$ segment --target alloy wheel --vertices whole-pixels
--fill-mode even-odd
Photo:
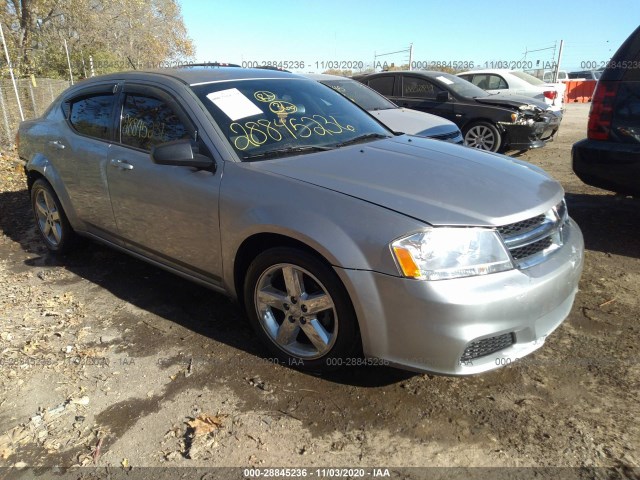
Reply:
[[[265,270],[259,278],[255,290],[254,300],[258,318],[261,326],[273,342],[282,350],[289,355],[300,358],[310,360],[322,357],[330,351],[336,340],[338,332],[338,316],[334,302],[324,285],[307,270],[292,264],[276,264]]]

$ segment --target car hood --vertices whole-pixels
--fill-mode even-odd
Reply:
[[[563,199],[563,191],[561,185],[537,167],[508,157],[435,140],[405,135],[328,151],[253,163],[253,167],[339,192],[398,212],[433,225],[497,226],[515,222],[543,213]]]
[[[502,93],[498,93],[483,97],[476,97],[475,100],[481,103],[502,106],[514,107],[518,108],[524,105],[532,105],[539,108],[541,110],[545,110],[549,107],[543,102],[527,96]]]
[[[415,135],[427,137],[450,134],[459,131],[458,127],[452,122],[441,117],[413,110],[401,108],[394,108],[390,109],[369,111],[369,113],[394,131]]]

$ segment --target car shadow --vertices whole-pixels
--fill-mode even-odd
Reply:
[[[54,255],[47,250],[37,233],[33,220],[28,192],[23,190],[15,192],[0,192],[0,231],[19,245],[29,256],[24,262],[26,268],[60,267],[106,290],[119,299],[149,313],[168,320],[193,332],[247,353],[253,358],[247,359],[246,364],[264,364],[270,356],[254,334],[241,306],[227,297],[139,260],[91,241],[83,242],[72,254]],[[402,381],[416,374],[384,366],[356,366],[325,374],[324,379],[335,383],[374,388]],[[147,355],[141,351],[150,348],[151,339],[141,338],[137,343],[140,356]]]
[[[640,199],[617,196],[609,193],[604,192],[600,194],[580,194],[566,193],[566,198],[569,214],[579,225],[583,233],[585,241],[585,249],[635,258],[640,258],[640,209]]]

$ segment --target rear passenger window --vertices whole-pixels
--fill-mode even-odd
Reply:
[[[101,139],[110,140],[110,127],[115,96],[110,94],[101,94],[73,100],[69,103],[69,121],[73,128],[79,133]]]
[[[138,95],[127,95],[123,107],[120,130],[121,142],[126,145],[146,150],[150,150],[153,145],[191,137],[187,129],[172,108],[163,101],[153,97]]]
[[[379,92],[381,94],[385,96],[393,96],[394,76],[387,76],[373,79],[368,81],[368,86]]]

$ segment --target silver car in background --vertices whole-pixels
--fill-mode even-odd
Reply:
[[[464,141],[461,131],[453,122],[438,116],[415,110],[399,107],[378,92],[355,80],[334,75],[322,74],[304,74],[305,77],[315,80],[334,89],[354,102],[392,130],[398,132],[440,140],[462,145]]]
[[[23,122],[19,130],[19,154],[24,160],[36,224],[48,248],[54,252],[72,251],[77,234],[89,237],[239,300],[245,307],[249,322],[272,355],[288,365],[320,372],[347,365],[384,364],[447,374],[472,374],[497,368],[537,349],[570,313],[584,261],[582,232],[567,213],[562,186],[540,169],[516,159],[413,136],[394,134],[340,94],[309,79],[282,72],[218,67],[129,72],[88,79],[65,91],[39,119]]]

